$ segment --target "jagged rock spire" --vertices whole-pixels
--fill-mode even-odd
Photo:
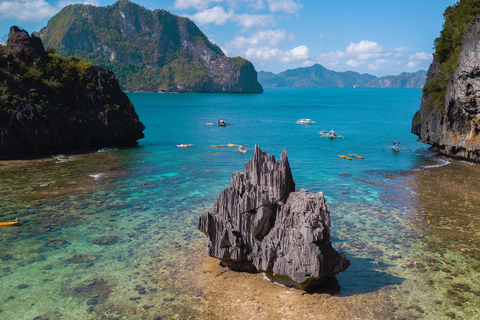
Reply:
[[[338,254],[332,247],[330,241],[330,216],[322,193],[310,194],[303,189],[295,193],[295,185],[285,149],[279,161],[256,146],[253,158],[245,166],[244,171],[233,174],[230,186],[221,192],[212,211],[200,216],[198,228],[207,235],[207,251],[209,255],[221,259],[222,264],[236,270],[265,272],[273,280],[304,289],[323,281],[328,277],[347,269],[349,263],[343,254]]]

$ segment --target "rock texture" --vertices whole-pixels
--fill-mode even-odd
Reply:
[[[285,149],[279,162],[256,146],[254,157],[246,164],[243,172],[233,174],[230,186],[221,192],[211,212],[206,213],[200,217],[198,228],[207,235],[207,254],[222,260],[222,264],[234,270],[263,272],[273,280],[287,285],[303,289],[308,289],[323,283],[332,276],[347,269],[349,262],[343,253],[339,254],[333,248],[330,241],[330,216],[322,193],[312,194],[305,190],[296,191]]]
[[[164,10],[151,11],[127,0],[120,0],[112,5],[104,7],[77,4],[66,7],[50,20],[47,26],[40,31],[39,35],[47,46],[64,55],[78,55],[94,63],[99,64],[115,72],[123,89],[127,91],[172,92],[217,92],[240,93],[262,93],[263,89],[257,80],[257,73],[251,62],[240,57],[230,58],[226,57],[220,48],[211,42],[190,19],[174,15]]]
[[[432,145],[433,149],[447,155],[476,161],[480,161],[480,22],[478,17],[468,25],[461,47],[458,64],[447,87],[443,108],[431,108],[428,104],[430,97],[424,93],[420,109],[415,115],[412,122],[412,133],[419,136],[419,141]],[[439,76],[440,72],[435,57],[427,73],[427,83]]]
[[[34,36],[30,37],[27,32],[17,27],[12,26],[6,46],[0,46],[0,159],[8,159],[44,155],[62,152],[83,152],[104,147],[136,145],[136,141],[144,137],[142,132],[145,128],[139,120],[132,104],[126,95],[122,92],[114,75],[111,71],[94,66],[77,58],[66,58],[46,52],[40,39]]]

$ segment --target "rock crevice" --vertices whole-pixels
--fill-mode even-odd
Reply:
[[[254,156],[245,166],[244,171],[235,173],[232,177],[230,186],[221,192],[211,212],[207,212],[200,217],[198,227],[207,237],[207,251],[210,256],[221,259],[223,265],[235,270],[255,272],[263,272],[273,280],[291,286],[303,289],[307,289],[322,283],[332,276],[347,269],[350,264],[343,253],[339,254],[334,250],[330,241],[330,219],[323,193],[312,194],[304,189],[295,192],[295,186],[285,149],[279,161],[256,146]]]

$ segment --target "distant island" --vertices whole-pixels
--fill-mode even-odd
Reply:
[[[78,4],[67,6],[51,19],[45,27],[36,34],[41,38],[46,48],[51,47],[58,53],[67,56],[72,55],[82,57],[88,61],[114,71],[123,90],[135,92],[190,92],[263,93],[263,88],[257,80],[257,73],[252,63],[242,57],[228,58],[217,45],[211,43],[205,35],[190,19],[174,15],[164,10],[152,11],[127,0],[120,0],[112,5],[101,7]]]
[[[14,159],[47,155],[53,153],[90,151],[105,147],[134,146],[143,136],[144,125],[140,122],[133,105],[125,93],[121,91],[113,72],[97,66],[76,57],[64,57],[55,53],[51,50],[45,51],[40,38],[28,34],[25,30],[14,26],[10,30],[6,45],[0,45],[0,159]]]
[[[270,72],[258,71],[258,78],[263,87],[297,87],[320,88],[423,88],[426,80],[426,71],[420,70],[414,73],[405,73],[395,76],[390,76],[378,77],[368,74],[361,74],[353,71],[339,72],[327,69],[318,63],[310,67],[303,67],[292,69],[276,74]]]

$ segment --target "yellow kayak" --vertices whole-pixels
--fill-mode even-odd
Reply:
[[[352,159],[351,157],[345,157],[345,159],[349,160],[353,160]]]
[[[243,146],[241,147],[246,146],[248,145],[246,144],[236,144],[228,143],[227,146],[230,147],[238,147]]]
[[[364,159],[364,157],[356,155],[357,154],[353,154],[353,156],[359,159]]]
[[[346,158],[346,156],[344,155],[338,155],[338,157],[342,158]]]
[[[15,226],[20,224],[20,221],[16,221],[12,222],[0,222],[0,226]]]
[[[348,154],[349,157],[354,157],[354,154]]]

